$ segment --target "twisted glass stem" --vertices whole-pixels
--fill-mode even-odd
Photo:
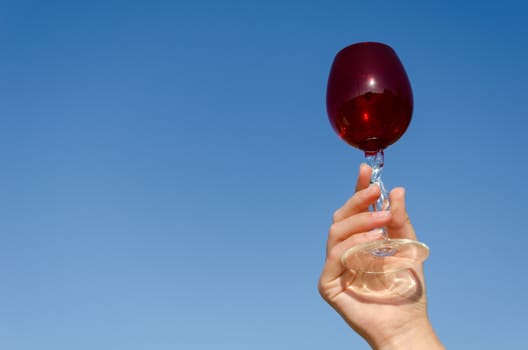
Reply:
[[[374,209],[376,211],[390,210],[390,203],[389,194],[383,183],[381,179],[381,174],[384,163],[384,154],[383,150],[379,150],[374,152],[366,152],[365,154],[368,164],[372,167],[372,172],[371,176],[370,183],[377,185],[380,189],[381,194],[375,204]],[[382,228],[383,235],[385,240],[389,239],[386,229]]]

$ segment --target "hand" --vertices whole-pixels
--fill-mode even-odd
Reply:
[[[412,279],[414,288],[411,293],[400,294],[391,290],[390,284],[386,284],[382,279],[383,275],[373,278],[346,270],[341,262],[341,257],[345,251],[356,245],[383,238],[380,227],[386,227],[391,238],[400,238],[417,239],[405,208],[405,193],[403,188],[396,188],[390,193],[391,209],[387,212],[370,212],[369,208],[380,195],[380,189],[376,186],[369,186],[371,171],[369,166],[362,164],[356,186],[356,193],[339,209],[333,214],[333,223],[330,229],[327,244],[327,256],[318,287],[321,295],[344,319],[350,326],[370,344],[373,349],[418,349],[423,350],[444,349],[431,327],[427,314],[423,270],[421,264],[412,269],[404,271],[406,279]],[[378,298],[374,295],[358,293],[354,285],[371,284],[383,299]]]

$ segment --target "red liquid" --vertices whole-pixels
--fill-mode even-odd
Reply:
[[[372,152],[384,149],[398,140],[408,128],[411,120],[413,105],[412,90],[405,71],[395,52],[387,45],[376,43],[360,43],[348,47],[339,52],[334,61],[330,74],[327,92],[327,107],[329,119],[333,127],[340,137],[349,144],[364,151]]]
[[[410,122],[412,113],[412,107],[403,100],[394,95],[389,91],[381,93],[373,93],[369,92],[361,96],[353,98],[343,105],[341,109],[331,120],[334,127],[339,136],[345,141],[355,147],[367,151],[375,151],[387,148],[401,137],[406,130]]]

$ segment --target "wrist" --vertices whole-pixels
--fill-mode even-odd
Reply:
[[[417,321],[402,327],[399,332],[390,337],[385,339],[377,346],[372,347],[376,350],[425,350],[423,349],[432,350],[446,350],[436,335],[428,319],[422,319],[424,320]]]

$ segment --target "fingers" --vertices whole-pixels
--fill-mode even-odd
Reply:
[[[380,191],[379,187],[373,185],[366,188],[362,189],[357,192],[340,208],[334,213],[333,218],[333,223],[338,223],[348,218],[349,217],[359,213],[368,211],[369,206],[376,202],[376,201],[380,195]]]
[[[347,239],[351,236],[358,233],[370,231],[374,229],[386,226],[390,221],[392,214],[390,211],[371,212],[367,211],[353,215],[339,222],[335,223],[330,227],[327,245],[327,250],[330,251],[337,244]]]
[[[415,231],[411,223],[405,207],[405,190],[401,188],[396,188],[390,192],[391,211],[369,212],[369,206],[374,204],[380,195],[380,190],[378,186],[370,186],[371,167],[363,163],[360,167],[356,188],[356,193],[339,209],[334,213],[333,222],[329,232],[327,247],[327,257],[320,280],[321,283],[331,282],[342,275],[345,269],[341,261],[342,255],[349,249],[357,245],[377,240],[382,238],[382,232],[380,227],[386,227],[391,238],[399,238],[416,239]]]
[[[392,215],[390,211],[371,212],[368,210],[369,206],[374,204],[380,195],[380,190],[378,186],[369,186],[370,180],[371,168],[366,165],[361,165],[356,186],[356,193],[346,202],[344,206],[336,211],[334,215],[334,222],[330,228],[327,244],[327,258],[320,281],[322,284],[337,279],[344,271],[344,267],[341,261],[341,256],[349,249],[356,245],[376,240],[382,238],[382,232],[379,228],[387,225],[391,219]]]
[[[371,173],[371,168],[365,164],[361,164],[360,167],[355,189],[356,194],[349,199],[345,204],[334,213],[333,218],[334,223],[338,222],[354,214],[367,210],[369,205],[373,203],[372,199],[377,199],[381,193],[377,186],[369,186]],[[368,203],[365,207],[364,203]]]
[[[363,164],[360,164],[358,177],[356,182],[355,191],[357,192],[363,189],[368,187],[370,183],[370,179],[372,171],[371,167],[365,163],[361,163]]]
[[[351,236],[332,247],[332,249],[327,252],[327,258],[319,281],[323,284],[334,280],[340,276],[344,272],[345,268],[340,259],[347,250],[357,245],[377,240],[382,238],[382,229],[375,229],[367,232],[358,233]]]
[[[394,189],[390,192],[391,210],[391,218],[386,227],[387,227],[388,233],[391,238],[404,238],[416,240],[416,235],[414,229],[410,221],[405,205],[405,189],[400,187]]]

